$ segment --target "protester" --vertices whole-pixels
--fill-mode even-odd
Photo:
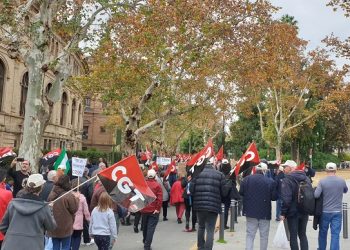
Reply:
[[[134,224],[134,232],[137,233],[139,232],[138,226],[142,217],[141,212],[139,211],[135,213]],[[148,168],[146,168],[144,164],[139,164],[140,167],[143,175],[146,180],[147,178]],[[142,226],[142,222],[141,225],[141,230],[143,230]]]
[[[229,193],[229,188],[226,188],[225,183],[226,183],[224,175],[220,172],[214,169],[212,163],[208,163],[199,174],[196,178],[193,179],[190,187],[190,191],[193,196],[193,203],[194,209],[197,213],[198,223],[199,225],[197,237],[197,245],[199,250],[205,249],[206,250],[211,250],[213,246],[214,231],[216,222],[217,216],[221,211],[221,203],[222,197],[225,197]],[[206,230],[206,240],[204,237]]]
[[[100,172],[105,169],[106,169],[106,163],[102,162],[100,162],[97,169],[93,172],[92,173],[91,177],[94,177],[95,176]]]
[[[57,179],[57,172],[56,170],[52,170],[48,172],[47,176],[47,180],[45,184],[43,185],[43,189],[41,193],[40,194],[40,198],[45,201],[47,201],[48,197],[52,190],[54,185],[54,183]]]
[[[196,231],[196,227],[197,219],[196,213],[193,208],[193,198],[190,192],[191,179],[191,175],[189,173],[186,180],[186,178],[183,178],[182,182],[182,186],[184,189],[183,195],[185,206],[185,213],[186,223],[185,230],[188,232],[192,232]],[[189,225],[189,223],[191,215],[191,211],[192,213],[192,221],[191,219],[192,224],[192,228],[190,230]]]
[[[266,168],[266,163],[260,163],[256,168],[256,174],[245,177],[242,182],[240,188],[239,192],[243,199],[243,213],[246,217],[246,250],[253,250],[254,246],[254,241],[255,235],[258,229],[260,233],[260,250],[267,250],[271,216],[271,201],[276,200],[277,192],[276,187],[276,183],[272,179],[264,177],[264,171]]]
[[[275,179],[277,187],[277,191],[276,208],[276,221],[280,221],[281,211],[282,204],[281,193],[281,184],[282,180],[285,176],[284,175],[284,170],[283,166],[279,166],[279,167],[275,176]]]
[[[7,209],[0,226],[0,231],[6,235],[2,245],[2,250],[27,250],[31,249],[40,250],[44,250],[44,236],[46,230],[52,230],[57,226],[51,212],[49,206],[40,199],[39,195],[42,189],[42,186],[45,182],[41,174],[32,174],[28,179],[25,194],[20,198],[16,198],[11,201]]]
[[[162,172],[159,178],[157,175],[156,178],[157,181],[160,185],[162,189],[163,197],[162,201],[163,217],[163,221],[167,221],[167,213],[169,201],[170,184],[169,183],[164,177],[164,172]]]
[[[91,214],[91,219],[89,229],[90,236],[93,238],[99,250],[109,250],[110,244],[114,244],[117,238],[117,229],[113,209],[112,211],[113,201],[105,191],[100,194],[98,201],[98,204],[93,210]]]
[[[4,169],[0,169],[0,222],[1,222],[4,215],[9,204],[13,197],[11,191],[6,190],[6,170]],[[4,236],[0,231],[0,248],[1,250],[2,241],[4,240]]]
[[[155,179],[156,175],[156,171],[154,169],[150,169],[147,173],[147,178],[146,182],[149,187],[156,197],[154,201],[141,210],[142,217],[143,231],[143,236],[144,250],[151,250],[151,246],[154,234],[157,224],[159,220],[159,216],[160,210],[162,206],[162,190],[159,184]]]
[[[315,171],[310,165],[310,163],[307,163],[304,168],[305,173],[308,178],[309,178],[311,183],[313,182],[312,179],[315,175],[316,172]]]
[[[13,193],[13,197],[16,197],[18,192],[22,189],[22,184],[23,180],[29,177],[30,173],[30,164],[28,160],[24,160],[23,162],[18,162],[17,159],[19,158],[15,158],[12,162],[10,168],[8,172],[8,175],[12,178],[14,182]],[[17,171],[16,172],[16,167],[17,163],[20,164],[21,169]]]
[[[282,204],[281,217],[282,220],[287,219],[288,228],[290,233],[290,244],[291,250],[299,250],[298,237],[299,237],[301,250],[308,250],[308,241],[306,231],[309,215],[303,211],[299,207],[297,203],[298,190],[298,186],[301,181],[307,182],[311,184],[309,178],[305,174],[304,170],[297,170],[297,163],[291,160],[287,160],[282,166],[284,166],[286,170],[291,172],[289,174],[285,174],[285,178],[282,180],[281,191]]]
[[[76,196],[72,193],[67,194],[65,193],[71,190],[71,185],[69,176],[65,175],[61,175],[58,179],[53,188],[48,198],[48,201],[55,201],[53,205],[53,214],[55,219],[57,223],[57,228],[48,232],[48,236],[52,238],[53,250],[69,250],[71,243],[71,236],[73,232],[73,228],[74,218],[79,206],[79,195]],[[59,197],[64,196],[61,198]],[[54,200],[59,199],[56,201]]]
[[[171,189],[170,194],[170,203],[171,205],[175,205],[176,207],[177,222],[180,224],[182,223],[182,217],[185,210],[185,205],[183,195],[184,189],[181,184],[184,177],[180,176],[179,176],[178,180],[174,183]]]
[[[322,193],[323,197],[323,202],[322,213],[320,223],[318,240],[319,250],[326,250],[328,229],[330,226],[331,232],[331,238],[330,249],[335,250],[340,250],[339,241],[339,235],[341,230],[342,220],[342,207],[343,193],[347,193],[348,189],[345,180],[337,176],[336,177],[336,173],[337,167],[335,163],[329,162],[326,166],[327,177],[326,177],[319,182],[317,187],[315,191],[315,198],[319,198]]]
[[[75,214],[74,222],[73,227],[73,233],[71,237],[71,250],[79,250],[80,245],[81,241],[81,237],[83,230],[83,222],[84,218],[88,221],[90,221],[90,214],[86,200],[85,196],[76,189],[74,191],[74,195],[79,198],[79,205],[78,210]],[[72,188],[73,188],[77,187],[78,183],[77,179],[72,180]]]

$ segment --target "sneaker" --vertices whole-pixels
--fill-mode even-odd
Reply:
[[[95,244],[94,239],[90,239],[92,240],[88,243],[86,243],[86,246],[89,246]]]
[[[164,216],[163,221],[167,221],[169,220],[165,217]]]
[[[228,226],[224,226],[224,229],[229,229],[229,227]]]
[[[195,232],[196,230],[196,228],[194,227],[189,231],[191,232]]]
[[[137,233],[139,232],[138,227],[134,227],[134,232]]]
[[[178,224],[181,224],[182,222],[182,221],[179,217],[177,220]]]

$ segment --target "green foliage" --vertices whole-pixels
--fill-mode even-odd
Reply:
[[[312,161],[313,168],[318,169],[324,169],[327,163],[329,162],[333,162],[337,164],[340,162],[339,158],[336,156],[332,154],[319,152],[315,152],[313,155],[313,163]]]
[[[97,149],[90,149],[88,150],[79,150],[67,151],[67,154],[69,158],[73,156],[76,156],[82,158],[88,158],[92,163],[97,162],[99,158],[107,158],[108,154],[108,153],[96,150]]]
[[[339,160],[344,161],[350,161],[350,154],[348,153],[340,153],[339,158]]]
[[[181,140],[180,147],[180,151],[183,153],[188,153],[190,152],[192,154],[198,152],[205,146],[204,144],[203,137],[203,133],[198,131],[191,131],[188,137],[182,141]]]

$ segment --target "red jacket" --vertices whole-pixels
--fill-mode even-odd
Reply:
[[[154,179],[146,179],[146,182],[149,187],[155,195],[156,197],[156,199],[151,203],[141,210],[141,213],[153,213],[155,210],[160,211],[160,210],[162,206],[162,189],[159,183]]]
[[[13,198],[12,193],[11,191],[6,190],[5,185],[5,183],[0,183],[0,222],[1,222],[6,211],[8,205],[12,199]],[[2,241],[4,240],[4,236],[0,231],[0,241]]]
[[[175,205],[177,203],[183,203],[184,201],[183,195],[184,189],[181,184],[181,180],[177,180],[173,185],[170,192],[170,203],[171,205]]]

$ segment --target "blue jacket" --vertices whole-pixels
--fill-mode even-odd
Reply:
[[[263,174],[257,173],[258,174],[251,175],[244,178],[241,184],[239,192],[243,199],[243,215],[252,218],[268,220],[271,220],[271,201],[276,200],[277,196],[276,182],[269,178],[266,178]]]

